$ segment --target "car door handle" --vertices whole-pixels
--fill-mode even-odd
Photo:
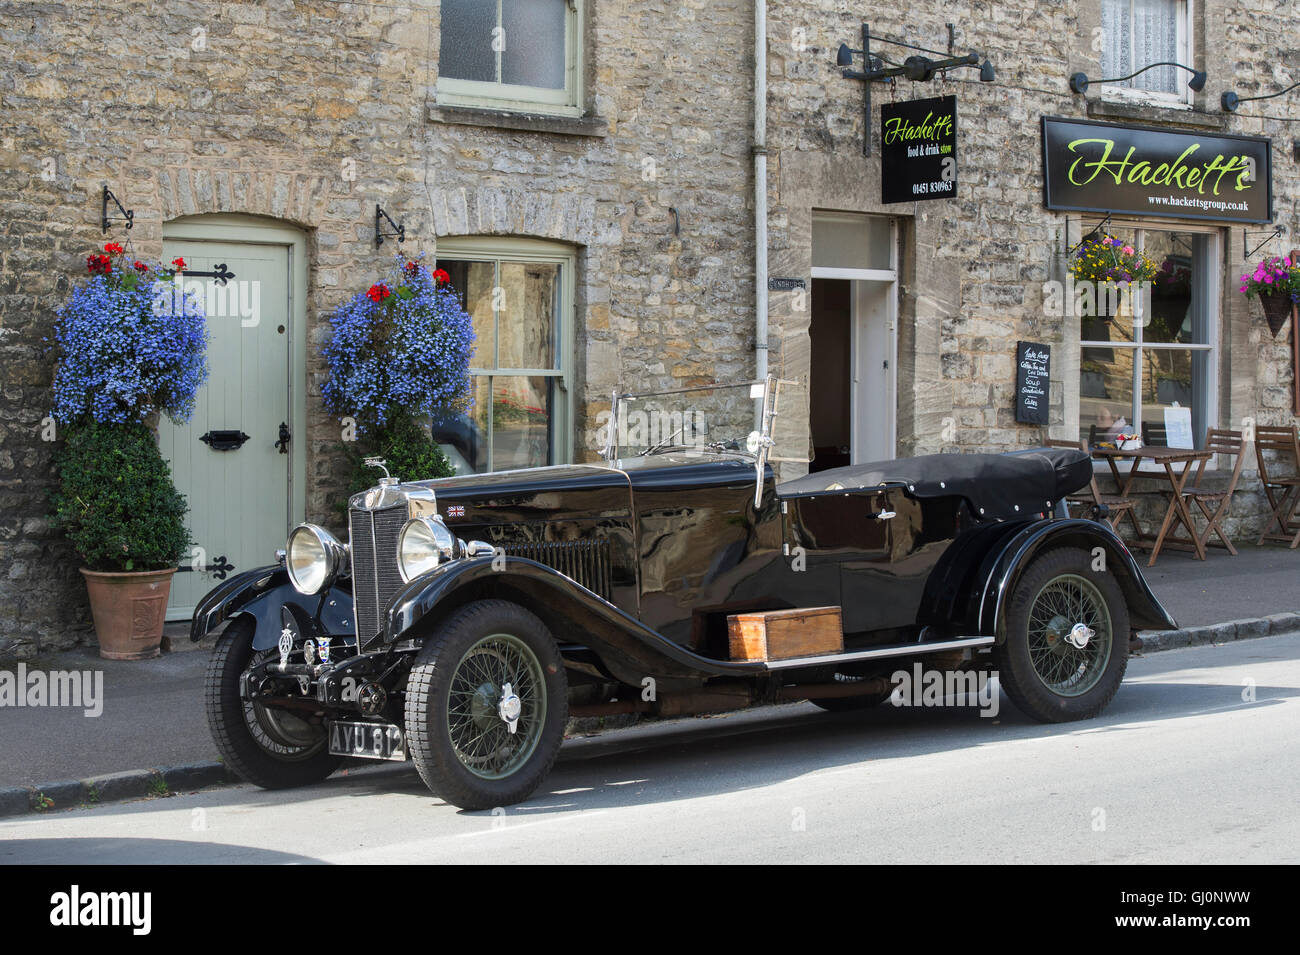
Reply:
[[[274,443],[280,454],[288,454],[288,447],[291,436],[290,430],[286,422],[282,422],[279,428],[279,439]]]

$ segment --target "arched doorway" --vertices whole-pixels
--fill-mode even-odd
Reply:
[[[303,519],[305,474],[306,238],[300,230],[271,219],[223,214],[186,217],[163,226],[163,260],[185,259],[185,288],[202,300],[207,318],[209,379],[199,392],[195,414],[188,424],[175,425],[165,418],[159,425],[160,448],[172,467],[175,483],[189,502],[188,523],[193,546],[174,579],[167,619],[189,619],[200,597],[232,574],[272,562],[291,525]]]

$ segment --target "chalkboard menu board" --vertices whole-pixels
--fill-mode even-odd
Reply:
[[[1017,342],[1016,418],[1017,422],[1045,425],[1048,421],[1050,346],[1026,342]]]

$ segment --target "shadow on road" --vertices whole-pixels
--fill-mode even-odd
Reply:
[[[1204,718],[1246,707],[1272,706],[1300,695],[1300,687],[1255,686],[1253,702],[1244,701],[1242,685],[1140,681],[1126,683],[1103,715],[1090,721],[1044,725],[1022,715],[1003,694],[996,717],[983,717],[975,707],[910,708],[887,705],[859,713],[829,714],[805,702],[717,716],[641,724],[603,736],[567,740],[553,771],[540,792],[529,801],[504,810],[512,819],[678,801],[765,787],[817,773],[865,767],[869,786],[872,765],[1015,741],[1052,740],[1081,734],[1134,731],[1164,720]],[[368,812],[376,807],[365,803],[384,796],[425,800],[430,810],[456,811],[430,794],[410,763],[352,766],[319,784],[291,791],[242,790],[237,797],[216,791],[199,794],[206,804],[236,800],[244,813],[261,807],[289,807],[323,798],[357,798]],[[123,860],[148,851],[148,862],[224,862],[223,853],[248,852],[248,848],[169,840],[85,839],[87,856]],[[39,861],[40,845],[61,840],[0,841],[0,861]],[[121,815],[180,807],[169,799],[100,806],[92,810],[96,815]],[[266,851],[262,862],[312,862],[316,860]],[[461,813],[472,818],[492,813]]]
[[[228,863],[251,864],[320,864],[320,860],[289,853],[247,846],[148,838],[32,838],[17,840],[0,840],[0,864],[72,864],[85,865],[108,864],[219,864]]]

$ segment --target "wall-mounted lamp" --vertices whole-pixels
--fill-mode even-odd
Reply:
[[[1095,84],[1100,85],[1125,81],[1133,78],[1153,68],[1164,66],[1176,67],[1192,74],[1192,78],[1188,82],[1188,87],[1195,92],[1199,92],[1204,88],[1207,78],[1206,72],[1197,70],[1179,63],[1165,61],[1150,64],[1126,76],[1106,79],[1089,80],[1085,73],[1077,72],[1069,78],[1070,89],[1075,93],[1081,94],[1085,93],[1090,85]]]
[[[1221,96],[1221,106],[1224,111],[1235,112],[1239,103],[1244,102],[1274,98],[1285,94],[1299,87],[1300,83],[1296,83],[1276,93],[1258,96],[1240,97],[1235,91],[1225,91]]]
[[[949,25],[949,50],[947,54],[880,36],[873,38],[878,42],[918,51],[922,54],[933,54],[938,60],[922,55],[910,55],[900,63],[893,62],[883,57],[872,55],[870,46],[872,38],[868,24],[861,25],[863,48],[852,49],[846,44],[841,44],[837,50],[836,64],[844,78],[864,80],[864,132],[863,155],[870,155],[871,131],[871,83],[901,76],[913,81],[930,81],[939,70],[979,65],[979,78],[981,82],[992,82],[995,78],[995,71],[989,60],[974,52],[961,56],[952,56],[953,27]],[[862,55],[864,70],[847,69],[853,65],[855,55]]]

